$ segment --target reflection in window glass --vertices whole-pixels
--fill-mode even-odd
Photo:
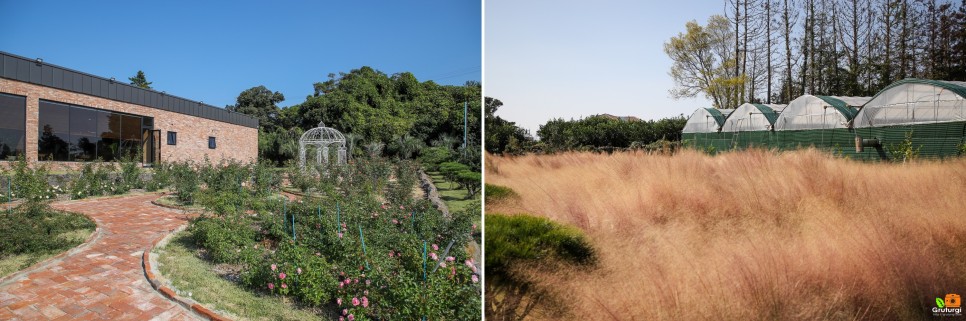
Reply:
[[[91,161],[97,159],[105,161],[116,161],[122,156],[136,156],[141,144],[141,129],[142,117],[122,114],[76,106],[44,101],[40,101],[38,158],[42,160],[65,161]]]
[[[141,147],[141,117],[139,117],[124,115],[122,125],[122,149],[121,147],[122,157],[133,158],[137,158]]]
[[[25,144],[25,122],[26,98],[24,97],[4,94],[0,94],[0,115],[4,115],[0,119],[0,160],[14,160],[17,155],[23,155]]]
[[[38,157],[39,160],[63,161],[68,161],[69,145],[70,138],[69,131],[69,106],[62,104],[54,103],[46,101],[40,101],[38,133],[38,144],[39,142]]]

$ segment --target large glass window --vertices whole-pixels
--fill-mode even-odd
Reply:
[[[17,96],[0,93],[0,115],[4,116],[0,118],[0,160],[14,160],[17,155],[23,154],[25,146],[25,126],[26,120],[25,116],[26,104],[26,98],[21,96]]]
[[[106,161],[114,161],[126,156],[133,157],[140,151],[142,140],[141,135],[142,117],[46,101],[41,101],[39,120],[39,145],[38,156],[40,160],[69,161],[88,161],[99,159]]]

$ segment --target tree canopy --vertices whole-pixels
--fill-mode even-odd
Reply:
[[[447,155],[460,158],[474,169],[479,169],[479,154],[481,146],[481,83],[469,82],[462,86],[440,85],[432,81],[420,82],[409,72],[388,75],[366,66],[345,73],[329,74],[327,80],[313,84],[314,93],[306,97],[304,101],[288,107],[280,108],[276,105],[285,99],[281,94],[260,86],[243,91],[239,96],[235,105],[226,108],[259,118],[262,129],[259,145],[261,157],[280,163],[296,157],[298,152],[298,138],[302,132],[315,127],[321,122],[346,134],[347,142],[353,155],[364,155],[363,145],[388,157],[417,158],[429,146],[444,148],[453,152],[436,152],[434,156]],[[458,151],[462,144],[464,120],[464,103],[467,103],[468,147],[465,153]]]
[[[147,81],[145,74],[142,70],[138,70],[136,76],[127,78],[130,80],[130,84],[141,88],[148,89],[153,89],[151,86],[152,82]]]

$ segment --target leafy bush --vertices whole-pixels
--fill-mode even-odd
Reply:
[[[485,184],[485,201],[488,203],[493,203],[505,201],[519,198],[519,195],[513,190],[508,187],[498,185],[490,184]]]
[[[424,149],[420,156],[420,160],[425,167],[431,171],[435,171],[439,170],[439,165],[446,162],[452,161],[455,158],[449,148],[441,146],[437,147],[433,147]]]
[[[243,258],[252,254],[250,245],[254,244],[256,235],[250,227],[250,221],[239,217],[201,217],[192,221],[189,231],[196,245],[207,250],[210,257],[215,263],[236,263],[241,262]]]
[[[40,164],[31,169],[22,154],[17,161],[13,163],[12,197],[24,199],[28,202],[39,202],[49,200],[56,197],[56,189],[50,185],[47,179],[48,173],[48,169],[46,164]]]
[[[914,143],[912,142],[913,132],[911,131],[906,133],[903,141],[897,144],[890,145],[888,149],[890,157],[893,161],[900,161],[904,162],[918,159],[922,146],[914,146]]]
[[[0,215],[0,257],[27,253],[44,252],[59,252],[77,245],[82,241],[65,238],[62,234],[80,229],[94,230],[94,223],[82,215],[70,213],[55,212],[48,207],[38,203],[26,203],[8,212]]]
[[[251,167],[252,184],[252,188],[255,195],[260,197],[264,197],[275,191],[280,187],[281,179],[279,176],[273,169],[270,162],[264,161],[260,161]]]
[[[486,269],[487,279],[486,288],[487,304],[486,319],[524,319],[533,310],[525,306],[547,308],[540,305],[546,301],[556,301],[556,297],[534,281],[525,273],[518,273],[515,267],[538,262],[544,268],[550,268],[559,263],[581,266],[593,266],[597,259],[594,249],[578,229],[553,222],[547,219],[525,215],[508,216],[500,214],[487,214],[485,218],[486,232]],[[556,314],[561,312],[562,304],[547,304]]]
[[[172,164],[160,162],[155,165],[153,169],[153,173],[150,181],[144,183],[144,188],[148,191],[157,191],[163,189],[167,187],[171,184],[172,174]]]
[[[336,306],[344,318],[351,314],[357,320],[388,319],[479,319],[479,272],[462,245],[470,240],[473,222],[479,219],[479,208],[456,213],[449,219],[443,217],[429,201],[410,197],[417,167],[409,161],[394,165],[379,159],[365,159],[343,166],[330,166],[322,170],[324,179],[310,178],[324,195],[293,202],[256,197],[244,192],[248,199],[261,199],[265,209],[254,215],[230,214],[231,209],[213,208],[217,216],[197,219],[192,228],[199,246],[208,250],[213,261],[245,264],[240,283],[257,292],[291,297],[308,306]],[[389,203],[380,202],[376,187],[386,183],[394,167],[396,180],[387,191]],[[213,187],[199,194],[202,199],[213,193]],[[212,170],[212,178],[221,175]],[[218,181],[209,181],[215,187]]]
[[[115,194],[121,194],[126,193],[132,189],[139,189],[144,187],[144,184],[141,178],[141,166],[139,162],[140,154],[137,154],[133,156],[127,156],[121,159],[120,164],[120,168],[121,170]]]
[[[186,162],[172,164],[171,173],[173,186],[179,201],[186,205],[190,205],[194,203],[196,193],[199,191],[200,175],[193,170],[191,164]]]

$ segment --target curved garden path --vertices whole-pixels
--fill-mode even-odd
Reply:
[[[194,320],[200,318],[190,311],[156,292],[146,278],[142,266],[142,252],[149,248],[154,240],[187,222],[188,217],[179,211],[163,208],[150,204],[159,194],[149,194],[127,197],[73,201],[52,204],[53,208],[86,214],[95,220],[98,228],[97,234],[92,241],[79,247],[67,255],[46,263],[30,271],[7,280],[0,284],[0,320],[170,320]]]

